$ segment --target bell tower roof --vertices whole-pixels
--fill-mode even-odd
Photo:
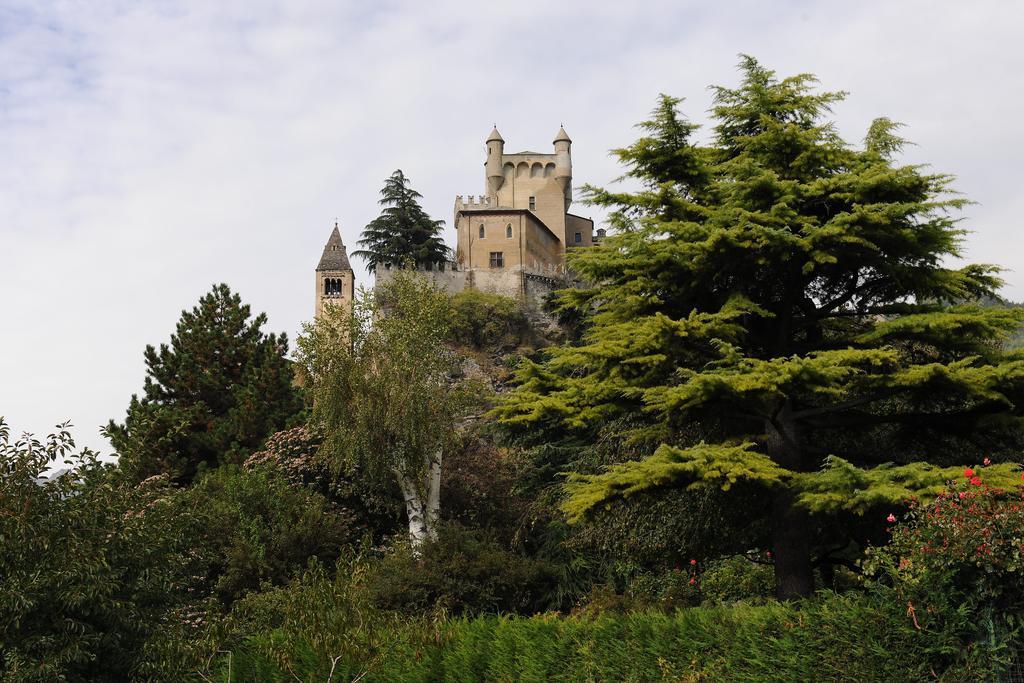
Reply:
[[[490,142],[495,141],[504,142],[504,141],[500,134],[495,126],[492,130],[486,141],[486,142]]]
[[[555,143],[563,141],[571,142],[571,140],[564,129],[565,128],[560,126],[560,128],[553,142]]]
[[[350,271],[352,270],[348,257],[346,248],[342,241],[337,221],[325,246],[322,256],[315,271]]]

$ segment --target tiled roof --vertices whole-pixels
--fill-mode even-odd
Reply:
[[[324,249],[323,254],[316,269],[318,271],[332,271],[336,270],[347,271],[351,271],[352,269],[348,258],[347,251],[342,241],[337,224],[336,224]]]

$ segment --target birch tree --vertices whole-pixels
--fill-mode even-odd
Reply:
[[[466,387],[455,379],[459,365],[458,356],[446,345],[451,319],[450,297],[413,272],[398,272],[392,281],[372,292],[362,290],[350,309],[332,306],[315,323],[306,325],[298,343],[298,358],[311,378],[313,401],[312,420],[326,434],[321,453],[339,468],[346,464],[371,477],[394,480],[402,494],[408,519],[409,541],[415,547],[435,537],[440,516],[440,489],[443,458],[469,401]]]

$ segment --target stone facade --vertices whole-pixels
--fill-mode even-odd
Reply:
[[[592,246],[595,242],[593,220],[569,213],[572,200],[571,140],[562,128],[553,141],[553,154],[528,151],[504,154],[504,141],[495,128],[486,141],[485,194],[477,197],[455,197],[454,222],[457,234],[456,260],[466,272],[466,285],[510,296],[529,303],[527,276],[531,274],[553,281],[570,279],[565,267],[567,249]]]

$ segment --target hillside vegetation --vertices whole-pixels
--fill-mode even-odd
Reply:
[[[541,330],[517,301],[474,290],[451,297],[411,270],[395,268],[388,283],[306,324],[295,352],[223,284],[182,316],[169,343],[145,348],[147,377],[122,422],[107,425],[120,458],[116,465],[77,449],[66,424],[48,438],[17,437],[0,417],[0,676],[3,681],[958,681],[1009,680],[1024,624],[1024,472],[1024,355],[1017,348],[1024,311],[999,299],[999,268],[981,264],[951,268],[966,239],[952,177],[900,162],[899,125],[879,118],[857,146],[840,139],[829,110],[844,94],[821,92],[809,74],[781,78],[751,58],[742,59],[738,86],[715,88],[714,128],[704,144],[675,97],[661,96],[635,143],[616,151],[634,191],[588,187],[587,200],[610,211],[611,235],[568,258],[579,281],[547,302],[553,323]],[[389,260],[419,244],[441,254],[436,220],[406,221],[417,197],[396,174],[365,246]],[[45,479],[48,468],[67,462],[64,475]]]

